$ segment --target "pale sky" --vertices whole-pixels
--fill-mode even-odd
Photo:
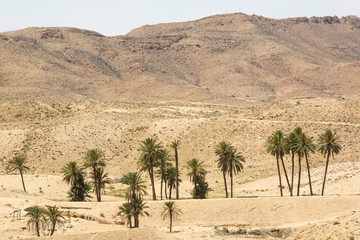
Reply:
[[[212,15],[228,13],[241,12],[248,14],[254,14],[272,18],[282,18],[302,16],[310,17],[313,16],[336,16],[356,15],[360,17],[360,0],[179,0],[175,1],[169,0],[56,0],[0,0],[0,32],[16,30],[28,27],[74,27],[96,31],[107,36],[124,35],[133,29],[144,25],[161,23],[189,21]]]

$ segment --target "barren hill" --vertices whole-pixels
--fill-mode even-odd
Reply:
[[[132,31],[125,36],[107,37],[95,32],[71,28],[32,28],[0,34],[0,99],[4,101],[18,99],[31,99],[53,101],[61,101],[75,99],[87,99],[160,102],[189,102],[234,103],[246,100],[277,100],[318,97],[325,98],[358,98],[360,94],[360,86],[357,82],[360,76],[360,19],[354,15],[342,18],[330,17],[297,18],[277,20],[237,13],[238,14],[217,15],[190,22],[162,24],[141,27]]]

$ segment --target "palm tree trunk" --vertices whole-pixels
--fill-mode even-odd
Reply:
[[[293,196],[293,188],[294,184],[293,186],[294,182],[294,169],[295,171],[294,166],[294,155],[295,157],[294,152],[292,152],[292,173],[291,188],[291,196]]]
[[[172,213],[170,213],[170,232],[172,232]]]
[[[167,181],[164,177],[164,183],[165,189],[164,187],[165,193],[165,198],[168,199],[167,190],[167,186],[166,188],[167,184]]]
[[[26,192],[26,190],[24,182],[23,174],[21,170],[20,169],[20,173],[23,187],[24,192]]]
[[[40,237],[39,223],[37,219],[36,221],[35,225],[36,229],[38,238],[39,237]]]
[[[98,181],[98,202],[101,202],[101,183],[99,178]]]
[[[223,175],[225,188],[226,198],[228,198],[227,184],[226,179],[226,174],[223,170]]]
[[[281,175],[280,170],[279,159],[278,155],[276,155],[277,165],[278,172],[279,178],[280,192],[282,198],[283,196],[283,192],[282,188]]]
[[[292,195],[292,194],[290,182],[288,178],[287,172],[285,166],[284,162],[283,157],[281,154],[280,156],[283,168],[285,175],[289,190],[290,194],[291,197]]]
[[[132,215],[128,216],[129,227],[132,228],[132,225],[131,216]]]
[[[169,199],[171,199],[172,191],[172,186],[170,186],[169,189]]]
[[[311,196],[313,196],[312,185],[310,172],[310,168],[308,160],[308,154],[309,153],[305,152],[305,155],[307,167],[308,173],[309,183]]]
[[[54,234],[55,230],[56,222],[53,221],[52,223],[52,227],[50,235],[51,236]]]
[[[153,166],[153,162],[151,158],[150,160],[150,175],[152,187],[152,190],[153,200],[156,200],[156,196],[155,187],[154,181]]]
[[[233,172],[232,165],[232,161],[230,161],[230,171],[231,185],[231,198],[233,198]]]
[[[162,173],[161,180],[161,200],[163,200],[163,175]],[[166,189],[166,186],[165,187]]]
[[[176,169],[176,199],[179,199],[179,176],[178,161],[178,152],[176,147],[175,149],[175,153]]]
[[[301,156],[302,155],[298,154],[299,169],[298,183],[297,192],[297,196],[299,196],[300,192],[300,188],[301,174]]]
[[[98,186],[98,183],[96,175],[96,169],[97,168],[93,167],[93,171],[94,181],[95,190],[97,201],[98,203],[99,201]]]
[[[324,179],[322,189],[322,196],[324,195],[324,191],[326,179],[328,167],[330,155],[330,150],[328,150],[326,165]]]

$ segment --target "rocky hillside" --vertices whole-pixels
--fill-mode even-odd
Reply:
[[[325,98],[360,98],[360,86],[357,82],[360,76],[360,18],[353,16],[340,18],[330,17],[297,18],[277,20],[237,13],[226,15],[217,15],[190,22],[162,24],[141,27],[132,31],[125,36],[107,37],[95,32],[71,28],[32,28],[0,34],[0,100],[5,101],[19,99],[27,99],[47,101],[58,101],[84,99],[116,100],[138,102],[201,102],[234,104],[245,101],[265,101],[316,97]]]

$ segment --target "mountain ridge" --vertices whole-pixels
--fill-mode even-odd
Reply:
[[[0,100],[5,101],[23,99],[47,101],[64,101],[80,99],[91,99],[142,102],[202,102],[226,104],[235,104],[247,101],[273,101],[303,98],[327,98],[331,99],[352,98],[359,98],[359,88],[356,83],[360,73],[360,20],[357,16],[335,17],[305,17],[282,19],[273,19],[240,13],[216,15],[189,22],[177,23],[165,23],[137,28],[124,35],[108,37],[93,31],[74,28],[30,28],[0,34]]]

